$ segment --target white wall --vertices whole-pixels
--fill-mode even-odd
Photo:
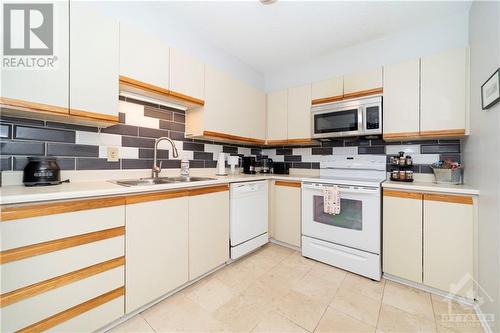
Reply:
[[[259,89],[264,89],[264,75],[235,57],[223,51],[218,47],[199,37],[186,26],[165,14],[164,10],[154,10],[155,6],[159,4],[152,1],[143,2],[139,1],[96,1],[94,4],[96,9],[109,16],[119,20],[139,29],[144,32],[155,36],[170,46],[178,48],[197,57],[206,63],[214,66],[229,73],[235,77]]]
[[[468,17],[466,13],[449,17],[425,26],[408,30],[379,39],[364,43],[325,55],[308,63],[298,64],[290,68],[283,68],[266,74],[265,78],[267,91],[271,91],[302,84],[322,80],[331,77],[350,73],[364,69],[368,69],[417,57],[424,55],[438,52],[449,48],[466,46],[468,42],[467,31]]]
[[[496,322],[493,331],[500,332],[500,231],[500,177],[498,165],[500,161],[500,102],[487,111],[481,110],[480,87],[485,81],[500,65],[500,2],[487,2],[475,1],[470,9],[469,24],[469,38],[471,67],[470,136],[464,143],[464,158],[466,182],[480,189],[478,242],[479,258],[478,266],[479,272],[479,284],[485,290],[479,294],[485,301],[481,308],[484,314],[495,314]],[[490,302],[487,295],[495,300]]]

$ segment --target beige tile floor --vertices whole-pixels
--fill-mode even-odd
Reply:
[[[302,257],[300,253],[274,244],[269,244],[256,252],[218,271],[139,314],[111,330],[111,332],[375,332],[379,333],[386,332],[483,332],[478,322],[472,325],[446,324],[440,315],[448,314],[448,302],[437,296],[400,284],[384,280],[378,282]],[[452,313],[465,314],[472,319],[476,319],[473,310],[456,303],[451,303]]]

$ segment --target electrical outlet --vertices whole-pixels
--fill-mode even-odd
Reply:
[[[110,162],[115,162],[119,161],[119,151],[117,147],[107,147],[107,161]]]

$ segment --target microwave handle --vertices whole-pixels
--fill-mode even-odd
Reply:
[[[360,131],[364,133],[365,132],[367,127],[366,120],[366,106],[362,105],[364,106],[360,106],[361,124]]]

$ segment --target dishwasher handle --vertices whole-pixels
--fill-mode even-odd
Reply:
[[[379,192],[379,188],[367,187],[360,187],[350,186],[336,185],[341,193],[356,193],[375,194]],[[302,183],[302,188],[306,188],[318,190],[322,190],[326,187],[328,187],[328,185],[318,184],[306,183]],[[334,185],[329,185],[332,186]]]
[[[248,193],[256,192],[262,190],[263,186],[263,184],[261,183],[252,183],[248,184],[240,184],[234,185],[234,192],[237,193],[241,194]]]

